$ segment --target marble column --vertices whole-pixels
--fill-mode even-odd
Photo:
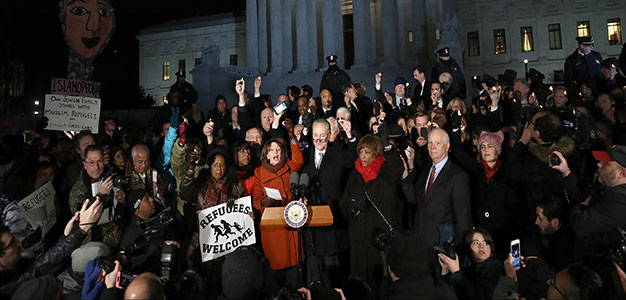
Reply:
[[[270,12],[270,46],[271,52],[269,73],[283,73],[283,54],[284,56],[283,47],[283,27],[284,27],[282,15],[282,0],[270,0],[269,10]]]
[[[370,60],[369,55],[371,53],[372,41],[372,35],[370,11],[370,0],[359,0],[357,1],[353,1],[353,11],[354,45],[355,58],[353,68],[363,68],[367,67]]]
[[[308,72],[310,68],[309,59],[310,52],[308,47],[309,35],[309,22],[308,18],[309,12],[307,3],[315,1],[303,0],[296,0],[295,4],[296,16],[296,54],[297,64],[293,72]]]
[[[426,12],[426,5],[425,0],[412,0],[412,16],[413,24],[412,24],[414,52],[416,56],[414,56],[416,63],[422,63],[426,62],[428,57],[427,53],[426,40],[426,33],[427,27],[426,23],[427,19]]]
[[[337,65],[341,68],[345,68],[345,61],[343,43],[343,22],[341,13],[339,0],[322,0],[322,11],[323,33],[323,46],[324,52],[323,57],[333,54],[337,55],[338,57]]]
[[[268,69],[269,64],[268,55],[268,36],[267,27],[268,29],[267,20],[267,0],[258,0],[258,7],[257,5],[258,13],[258,41],[259,69],[260,73],[266,73]]]
[[[315,71],[319,66],[318,41],[318,31],[317,14],[318,0],[311,0],[309,1],[305,1],[307,4],[306,10],[307,16],[308,38],[308,46],[308,50],[309,71]]]
[[[397,0],[387,0],[381,1],[382,17],[382,27],[383,49],[383,59],[382,66],[394,66],[398,65],[398,61],[397,57],[398,53],[397,48],[398,15],[397,8]]]
[[[293,38],[292,34],[293,29],[292,22],[292,0],[282,0],[282,9],[283,49],[283,71],[287,72],[291,71],[293,67]]]
[[[258,27],[258,19],[257,4],[257,0],[246,0],[246,22],[247,38],[246,42],[247,54],[247,66],[251,69],[256,73],[259,68],[259,54]]]

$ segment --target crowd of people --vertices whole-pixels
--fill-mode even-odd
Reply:
[[[166,117],[154,128],[118,128],[113,118],[105,119],[99,133],[46,131],[42,125],[18,135],[4,135],[0,160],[0,295],[13,298],[124,299],[204,298],[219,299],[620,299],[626,298],[626,79],[621,71],[626,68],[626,57],[601,59],[590,37],[582,37],[575,52],[565,61],[565,83],[545,85],[543,74],[532,68],[524,77],[509,69],[498,79],[486,74],[474,76],[468,90],[463,73],[446,48],[438,49],[439,61],[428,77],[423,65],[413,68],[411,84],[399,73],[390,87],[382,87],[382,73],[372,74],[375,98],[366,96],[366,83],[354,81],[336,65],[336,55],[331,55],[317,95],[311,86],[288,86],[283,95],[262,94],[262,77],[254,78],[252,93],[246,92],[247,82],[238,79],[234,87],[238,97],[229,111],[226,97],[216,96],[214,108],[205,114],[195,106],[197,94],[181,73],[158,115]],[[251,195],[257,243],[202,263],[198,211],[219,205],[232,206],[236,199]],[[333,225],[296,229],[259,225],[267,208],[286,206],[292,200],[310,206],[329,205],[333,216]],[[19,202],[48,183],[54,187],[56,223],[50,230],[32,222]],[[309,186],[295,196],[289,179],[293,173],[309,175]],[[478,95],[466,102],[466,95]]]

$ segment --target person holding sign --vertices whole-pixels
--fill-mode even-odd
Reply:
[[[70,192],[69,201],[70,210],[74,213],[79,209],[84,202],[97,196],[99,196],[106,211],[106,220],[102,219],[88,235],[85,239],[84,243],[91,241],[100,241],[111,247],[117,246],[121,240],[123,219],[127,215],[123,205],[114,206],[112,202],[124,203],[124,197],[119,193],[114,193],[113,188],[113,184],[111,176],[104,178],[105,171],[104,162],[103,148],[93,145],[85,147],[83,166],[84,170]]]
[[[199,211],[221,204],[226,203],[230,206],[234,205],[234,200],[246,195],[245,189],[234,173],[234,169],[229,161],[227,152],[219,147],[209,153],[207,160],[208,169],[201,170],[198,177],[194,178],[195,168],[197,167],[195,163],[190,163],[180,185],[180,197],[188,203],[196,203],[196,209]],[[210,292],[211,296],[217,296],[212,294],[220,287],[219,279],[224,259],[221,257],[202,264],[205,275],[210,280],[208,289]],[[187,253],[187,261],[189,265],[200,265],[200,251],[198,227],[196,225]],[[249,213],[253,217],[252,212]]]
[[[64,266],[65,258],[69,257],[73,251],[81,246],[82,241],[86,238],[90,231],[100,218],[103,212],[103,206],[98,196],[93,203],[89,200],[85,201],[80,209],[80,214],[76,212],[65,227],[63,235],[56,244],[33,260],[22,259],[20,248],[20,243],[13,235],[7,226],[0,225],[0,260],[0,295],[10,295],[20,282],[33,277],[45,275],[55,275],[52,273]]]
[[[300,171],[303,166],[303,156],[292,129],[288,131],[290,138],[291,158],[289,159],[286,147],[282,139],[273,138],[267,141],[262,149],[261,166],[255,170],[255,179],[253,195],[253,207],[263,213],[265,207],[280,206],[286,205],[291,199],[289,181],[290,173]],[[260,227],[264,256],[269,259],[271,268],[278,283],[291,289],[299,287],[297,268],[292,268],[298,264],[298,236],[296,231],[290,231],[285,228],[268,228]],[[274,198],[269,197],[267,193],[280,194],[280,197]]]

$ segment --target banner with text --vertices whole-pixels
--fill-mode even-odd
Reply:
[[[60,78],[51,78],[51,94],[78,96],[97,98],[100,98],[100,94],[101,84],[98,82],[89,81],[72,79]]]
[[[86,97],[58,95],[52,94],[46,94],[45,99],[45,105],[44,116],[48,118],[48,125],[45,129],[52,130],[57,130],[78,131],[86,129],[90,130],[94,133],[98,133],[98,124],[100,115],[101,99]]]
[[[237,199],[232,207],[228,207],[226,203],[207,208],[198,213],[200,229],[199,234],[199,239],[202,263],[228,254],[240,247],[255,244],[256,240],[254,222],[248,213],[252,212],[251,199],[250,195]]]
[[[41,227],[43,237],[53,227],[56,222],[55,195],[56,193],[51,182],[48,182],[32,193],[20,201],[18,203],[18,207],[25,216],[33,228]]]

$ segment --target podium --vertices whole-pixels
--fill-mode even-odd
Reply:
[[[333,224],[333,216],[330,207],[327,205],[319,205],[315,206],[307,206],[308,218],[304,226],[307,227],[329,226]],[[267,207],[264,209],[260,224],[263,227],[289,227],[285,220],[284,215],[285,205],[280,207]]]

